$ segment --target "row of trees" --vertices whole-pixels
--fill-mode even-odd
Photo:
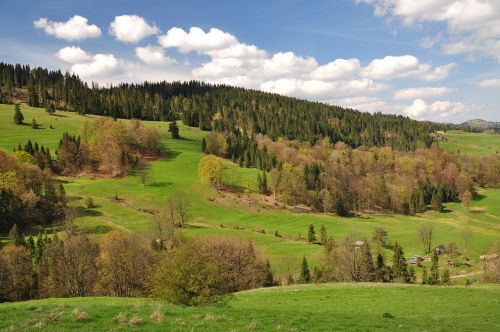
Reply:
[[[449,126],[426,122],[418,122],[402,116],[364,113],[349,109],[296,99],[258,91],[219,85],[213,85],[195,81],[188,82],[125,84],[103,88],[94,83],[89,86],[74,75],[16,64],[0,63],[0,81],[2,101],[14,101],[18,91],[26,94],[29,105],[51,109],[55,108],[86,114],[104,115],[119,118],[157,120],[169,120],[181,119],[187,125],[220,132],[229,132],[235,138],[231,148],[237,158],[246,150],[244,139],[249,135],[265,134],[274,139],[281,137],[311,142],[327,137],[333,142],[342,141],[354,147],[361,146],[388,146],[402,150],[413,150],[419,147],[429,147],[432,141],[431,133]]]
[[[148,247],[146,239],[138,236],[117,231],[110,232],[98,241],[70,232],[68,238],[63,240],[57,236],[38,235],[36,242],[32,237],[24,238],[15,228],[10,232],[11,244],[0,250],[0,301],[17,301],[38,298],[61,297],[102,296],[137,297],[150,296],[162,298],[174,303],[189,305],[198,305],[214,301],[229,293],[252,288],[273,285],[273,277],[270,265],[259,259],[251,243],[243,243],[226,239],[210,240],[191,240],[177,237],[174,246],[168,248]]]
[[[413,214],[423,212],[429,208],[442,212],[444,202],[461,201],[467,206],[473,197],[477,186],[496,187],[500,181],[500,155],[494,155],[475,157],[443,151],[436,143],[429,149],[419,149],[407,152],[398,151],[388,147],[360,147],[354,149],[340,141],[333,145],[328,138],[318,141],[313,145],[303,142],[281,139],[276,142],[260,134],[249,139],[249,148],[235,161],[244,167],[254,167],[270,174],[270,180],[263,181],[263,174],[259,173],[260,192],[264,193],[269,189],[276,198],[288,204],[306,204],[322,212],[333,212],[342,215],[361,210],[367,211],[374,210],[391,211],[404,214]],[[207,153],[229,158],[231,149],[231,136],[226,137],[219,133],[209,133],[202,143],[202,149]]]
[[[66,204],[66,197],[64,188],[39,168],[32,164],[32,156],[24,152],[16,153],[14,157],[8,155],[4,152],[0,150],[0,232],[6,232],[16,223],[21,227],[26,227],[30,225],[46,225],[63,217]]]

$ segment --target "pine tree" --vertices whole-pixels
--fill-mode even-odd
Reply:
[[[448,269],[444,269],[446,270],[443,270],[441,278],[441,283],[444,285],[449,285],[451,284],[450,271]]]
[[[377,256],[377,258],[375,268],[375,280],[378,282],[384,282],[386,281],[386,277],[385,272],[386,271],[384,259],[383,255],[380,252]]]
[[[316,240],[314,226],[311,224],[310,223],[308,230],[308,242],[312,243],[313,242]]]
[[[24,237],[18,227],[17,224],[14,224],[8,234],[10,243],[12,245],[18,246],[23,244],[24,242]]]
[[[269,287],[274,286],[274,277],[271,266],[269,260],[267,260],[266,263],[265,272],[264,283],[264,287]]]
[[[439,285],[440,281],[439,268],[439,260],[438,253],[435,249],[433,252],[431,270],[429,280],[429,284],[434,285]]]
[[[267,176],[265,171],[263,171],[262,174],[262,193],[265,194],[268,192]]]
[[[24,117],[20,109],[20,105],[18,104],[15,105],[14,121],[16,125],[20,125],[23,124],[24,118]]]
[[[177,121],[172,121],[169,125],[169,131],[171,134],[172,139],[179,139],[180,137],[179,132],[179,128],[176,122]],[[202,143],[203,145],[203,140]],[[203,146],[202,149],[203,151]],[[203,139],[204,141],[204,138]],[[206,142],[205,143],[206,145]]]
[[[202,138],[201,147],[201,151],[204,153],[206,153],[206,141],[205,137]]]
[[[436,211],[441,212],[443,212],[442,197],[442,193],[438,190],[434,190],[432,193],[431,204],[431,208]]]
[[[424,285],[429,283],[428,276],[427,267],[424,266],[423,268],[422,277],[422,282],[420,282]]]
[[[416,272],[412,264],[408,270],[408,282],[412,284],[414,284],[416,281]]]
[[[35,118],[32,119],[31,127],[34,129],[38,129],[39,127],[39,126]]]
[[[365,241],[365,243],[362,248],[362,262],[360,270],[361,280],[362,281],[366,282],[370,282],[374,280],[375,268],[374,269],[373,259],[370,248],[369,244]]]
[[[396,242],[393,249],[394,254],[393,255],[393,263],[392,267],[393,271],[393,279],[397,282],[404,283],[408,282],[408,273],[406,261],[402,247]]]
[[[301,271],[299,281],[302,283],[310,283],[311,281],[311,276],[306,257],[304,255],[301,267]]]
[[[319,238],[321,244],[324,245],[325,245],[327,240],[328,240],[328,235],[325,227],[324,224],[322,224],[320,229]]]
[[[31,234],[30,234],[28,238],[25,242],[25,245],[27,249],[30,253],[33,260],[36,256],[36,248],[34,240]]]

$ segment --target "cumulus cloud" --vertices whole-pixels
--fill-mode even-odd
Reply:
[[[377,112],[392,112],[397,109],[397,106],[388,104],[388,103],[376,97],[370,96],[357,96],[353,97],[349,97],[332,100],[328,103],[357,110],[364,112],[368,112],[372,113]]]
[[[367,67],[363,68],[362,75],[367,78],[383,80],[410,77],[429,81],[440,80],[448,77],[450,70],[456,65],[452,63],[432,69],[431,65],[427,64],[422,64],[417,57],[410,55],[405,55],[401,56],[387,56],[381,59],[373,59]]]
[[[174,47],[178,48],[180,52],[185,53],[196,51],[200,53],[212,50],[221,50],[237,43],[237,39],[232,35],[215,28],[211,28],[208,32],[204,32],[200,27],[191,27],[188,33],[182,29],[177,27],[173,27],[164,35],[158,37],[158,43],[165,48],[170,47]]]
[[[486,80],[480,81],[475,84],[481,88],[500,88],[500,79],[490,79]]]
[[[177,62],[176,60],[166,56],[164,50],[156,46],[148,45],[145,47],[135,47],[135,53],[136,57],[145,63],[151,65],[155,65],[172,64]]]
[[[112,54],[95,54],[90,61],[83,63],[76,63],[71,67],[71,71],[77,74],[81,77],[85,79],[90,78],[105,78],[113,75],[120,74],[124,68],[124,64],[123,60],[117,58]]]
[[[93,58],[90,54],[83,50],[79,47],[71,46],[66,47],[62,48],[56,53],[56,57],[63,61],[74,64],[76,63],[80,63],[89,61]]]
[[[305,98],[313,98],[319,100],[326,101],[334,97],[365,93],[366,94],[378,92],[385,90],[387,86],[381,83],[377,83],[368,79],[363,79],[344,81],[336,81],[328,82],[316,80],[306,80],[282,78],[281,79],[263,82],[260,86],[261,90],[269,92]]]
[[[499,53],[500,47],[500,1],[496,0],[425,0],[420,1],[406,0],[353,0],[358,3],[366,3],[374,5],[374,15],[379,16],[388,15],[399,18],[403,24],[408,26],[425,22],[441,22],[447,24],[447,37],[443,36],[442,32],[435,36],[429,36],[424,38],[421,43],[423,47],[431,48],[439,44],[445,54],[466,54],[470,57],[479,56],[484,56],[493,58],[500,62],[500,57]]]
[[[361,68],[360,61],[354,58],[352,59],[337,59],[325,65],[319,66],[311,73],[311,77],[315,79],[326,80],[332,80],[352,77],[358,73]]]
[[[160,32],[159,28],[154,24],[148,24],[145,19],[139,16],[135,15],[123,15],[115,17],[109,28],[109,34],[115,37],[117,40],[128,43],[135,43],[149,36],[157,34]]]
[[[470,106],[459,102],[441,101],[437,101],[429,105],[425,100],[418,98],[414,100],[412,104],[403,109],[403,113],[414,119],[422,120],[445,121],[458,116],[464,116],[476,110],[478,108],[474,105]]]
[[[79,15],[75,15],[65,22],[59,22],[51,21],[44,17],[40,18],[34,22],[35,28],[44,30],[46,34],[53,36],[56,38],[71,41],[76,41],[91,38],[95,38],[101,36],[101,29],[95,25],[88,24],[88,19]]]
[[[421,87],[417,88],[411,88],[396,90],[394,93],[393,97],[397,100],[412,99],[441,96],[445,94],[450,93],[453,89],[446,87]]]

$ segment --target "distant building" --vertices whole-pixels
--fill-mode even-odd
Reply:
[[[435,250],[439,255],[444,254],[446,253],[446,249],[444,245],[438,245],[435,249]]]
[[[414,265],[418,264],[422,261],[424,261],[424,258],[420,257],[422,256],[416,255],[412,257],[411,257],[409,261],[410,264]]]

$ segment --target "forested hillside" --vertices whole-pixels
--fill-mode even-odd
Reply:
[[[96,84],[89,85],[74,75],[40,68],[31,68],[26,65],[0,63],[0,85],[1,89],[0,102],[11,103],[21,100],[26,101],[30,106],[44,107],[51,111],[58,109],[86,114],[108,115],[117,118],[156,120],[166,120],[181,119],[185,124],[207,130],[234,132],[245,132],[251,134],[264,134],[274,139],[281,137],[314,143],[319,139],[327,137],[333,142],[342,141],[354,147],[363,146],[388,146],[400,150],[414,150],[419,147],[429,147],[432,142],[431,133],[449,127],[441,124],[415,121],[403,116],[364,113],[350,109],[297,99],[258,91],[219,85],[212,85],[195,81],[188,82],[128,84],[106,87],[100,87]]]

